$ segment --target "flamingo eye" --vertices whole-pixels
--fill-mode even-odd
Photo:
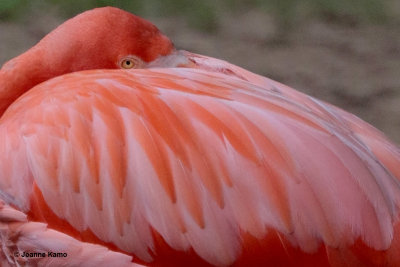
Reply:
[[[120,61],[120,64],[119,64],[121,68],[126,69],[139,68],[143,66],[143,61],[140,59],[136,57],[132,56],[124,58]]]

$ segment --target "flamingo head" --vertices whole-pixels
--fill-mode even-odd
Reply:
[[[114,7],[105,7],[87,11],[67,21],[48,34],[36,45],[24,53],[4,64],[0,71],[0,114],[19,96],[37,84],[57,76],[72,72],[94,69],[142,68],[161,57],[171,55],[174,51],[174,47],[171,41],[165,36],[151,23],[130,13]]]

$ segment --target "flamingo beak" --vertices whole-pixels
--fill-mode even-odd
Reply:
[[[172,68],[176,67],[185,68],[193,68],[196,66],[193,60],[191,60],[189,56],[191,54],[183,50],[176,50],[174,51],[168,55],[164,56],[162,56],[151,62],[146,66],[149,68]]]

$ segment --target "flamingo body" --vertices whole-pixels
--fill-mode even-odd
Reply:
[[[97,63],[78,72],[61,71],[41,84],[33,85],[20,96],[7,92],[6,110],[0,121],[0,213],[3,263],[15,264],[25,260],[32,264],[97,265],[109,266],[111,260],[127,265],[136,263],[153,266],[230,266],[396,266],[400,264],[399,202],[400,198],[400,150],[376,129],[345,111],[223,61],[186,52],[169,50],[169,41],[164,45],[156,45],[151,58],[141,57],[149,68],[124,70],[118,69],[97,70]],[[69,252],[67,258],[22,259],[11,254],[16,250],[56,250]],[[116,12],[114,8],[104,8],[101,12]],[[103,258],[104,262],[97,261],[93,255]]]

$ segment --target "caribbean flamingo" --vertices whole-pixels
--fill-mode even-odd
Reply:
[[[119,9],[108,7],[88,11],[62,24],[31,49],[6,63],[0,71],[0,209],[1,265],[100,266],[126,266],[138,264],[153,266],[352,266],[400,266],[400,236],[399,215],[400,193],[400,150],[379,131],[354,115],[276,82],[220,60],[174,49],[172,42],[149,22]]]

